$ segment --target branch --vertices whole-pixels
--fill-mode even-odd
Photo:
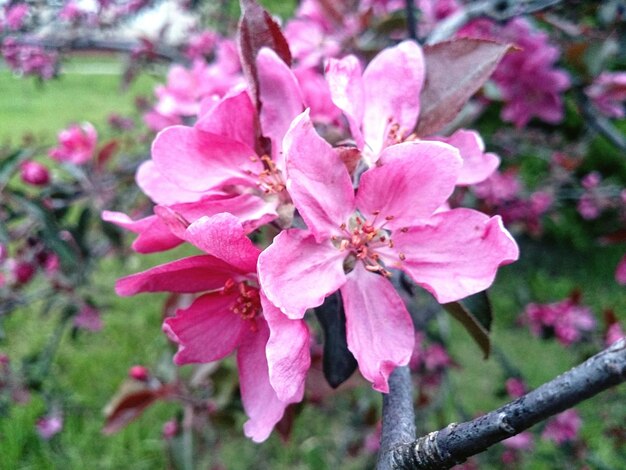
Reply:
[[[453,423],[441,430],[433,432],[409,444],[402,445],[395,448],[392,456],[393,468],[419,470],[449,469],[456,464],[464,462],[467,458],[483,451],[494,444],[519,433],[533,425],[569,408],[611,387],[626,381],[626,337],[583,363],[533,391],[498,409],[471,421],[459,424]]]
[[[406,446],[415,439],[416,435],[411,376],[408,366],[402,366],[395,369],[389,378],[390,390],[388,394],[383,394],[382,427],[381,443],[376,470],[392,470],[393,466],[392,456],[394,448],[400,445]]]
[[[467,5],[456,13],[441,21],[433,30],[428,37],[426,43],[429,44],[434,44],[450,38],[464,25],[475,19],[483,17],[489,18],[499,22],[502,22],[518,16],[534,13],[548,8],[560,3],[561,0],[482,0]]]
[[[415,9],[414,0],[405,0],[405,7],[407,20],[408,38],[417,41],[417,27],[415,13]]]
[[[596,132],[604,137],[613,145],[621,151],[626,151],[626,140],[620,130],[615,127],[609,119],[599,114],[593,107],[588,99],[581,93],[579,97],[580,107],[582,114],[586,121]]]

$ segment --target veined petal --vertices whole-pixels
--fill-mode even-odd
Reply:
[[[182,259],[157,266],[148,270],[119,279],[116,283],[116,293],[121,296],[129,296],[144,292],[161,292],[192,293],[217,289],[223,287],[225,282],[230,278],[242,275],[234,267],[215,257],[208,255],[200,255]]]
[[[307,309],[321,305],[326,296],[340,288],[346,280],[343,268],[343,260],[346,254],[333,246],[329,240],[318,244],[313,235],[306,231],[295,229],[290,229],[280,233],[269,247],[264,250],[259,257],[258,270],[260,285],[268,300],[291,319],[299,319],[303,317]]]
[[[336,150],[317,134],[309,117],[308,109],[294,121],[284,140],[284,150],[287,162],[287,188],[298,211],[318,241],[341,232],[340,227],[354,211],[354,192],[350,177]]]
[[[269,371],[269,379],[280,400],[285,401],[293,399],[300,400],[303,395],[306,376],[311,363],[310,352],[310,335],[309,330],[304,320],[294,320],[290,319],[271,303],[261,291],[261,301],[263,309],[263,314],[269,327],[270,335],[266,348]]]
[[[238,88],[222,98],[218,103],[214,105],[199,118],[194,127],[204,132],[221,135],[242,143],[250,148],[254,148],[256,135],[256,111],[246,89]]]
[[[260,251],[246,235],[239,219],[231,214],[227,213],[222,213],[209,217],[202,217],[190,225],[186,230],[185,239],[207,253],[220,259],[243,272],[255,273],[258,258]]]
[[[244,320],[230,309],[235,302],[237,294],[224,295],[221,291],[204,295],[198,298],[186,309],[179,309],[174,317],[167,318],[164,322],[163,329],[170,338],[179,345],[179,349],[174,358],[174,362],[178,365],[193,363],[206,363],[221,359],[235,350],[240,343],[242,335],[247,333],[251,326],[249,321]]]
[[[385,227],[392,229],[414,225],[420,219],[427,218],[446,201],[453,191],[462,163],[458,150],[444,143],[419,141],[402,143],[388,147],[383,152],[379,161],[383,164],[373,167],[362,174],[357,195],[357,207],[369,221],[378,216],[378,220],[382,220],[386,217],[391,217]]]
[[[431,292],[441,304],[455,301],[486,289],[493,283],[498,267],[512,262],[518,259],[519,253],[518,246],[510,234],[503,226],[500,216],[490,217],[475,210],[459,208],[436,214],[422,225],[408,228],[407,232],[395,231],[392,235],[394,246],[393,250],[387,249],[384,259],[388,266],[402,269],[419,285]],[[401,254],[405,257],[404,261],[399,260]]]
[[[298,81],[292,71],[280,58],[274,51],[268,48],[262,48],[258,53],[256,61],[259,84],[259,96],[261,103],[260,118],[262,133],[272,141],[272,157],[280,170],[284,170],[284,155],[282,151],[283,138],[292,122],[304,109],[304,102]]]
[[[204,193],[193,191],[188,191],[172,183],[157,170],[152,160],[147,160],[140,165],[136,174],[136,180],[137,184],[146,195],[154,202],[158,204],[173,204],[183,202],[193,202],[202,198]]]
[[[363,80],[365,95],[365,105],[362,129],[366,144],[370,147],[374,155],[378,154],[386,144],[387,136],[390,124],[397,124],[401,132],[408,135],[414,130],[420,110],[420,95],[424,81],[425,73],[423,54],[420,47],[415,41],[406,40],[394,47],[383,50],[368,65],[363,74]]]
[[[244,434],[256,442],[261,442],[268,438],[275,425],[282,417],[289,402],[279,400],[269,381],[268,365],[265,353],[265,349],[269,336],[269,329],[266,323],[261,319],[257,319],[258,328],[256,332],[249,332],[243,336],[237,355],[237,360],[240,378],[240,388],[243,405],[249,419],[244,425]],[[299,396],[292,401],[300,401],[303,396]]]
[[[220,135],[203,132],[195,128],[183,126],[171,126],[160,132],[155,139],[152,146],[152,158],[159,172],[176,185],[191,191],[205,191],[219,188],[224,185],[241,183],[248,185],[255,185],[255,178],[251,174],[258,174],[262,169],[261,162],[252,160],[257,157],[255,151],[245,144]]]
[[[484,141],[476,131],[460,129],[448,137],[430,137],[426,140],[432,140],[444,142],[458,149],[463,160],[463,165],[457,181],[457,185],[472,185],[486,180],[498,167],[500,163],[500,158],[496,155],[492,153],[484,153]]]
[[[325,68],[325,75],[328,82],[333,103],[342,110],[348,121],[352,135],[356,142],[358,148],[363,149],[364,145],[364,141],[361,129],[361,124],[363,120],[365,97],[364,86],[362,76],[362,67],[357,57],[350,55],[339,60],[331,58],[328,61]]]
[[[407,365],[413,350],[415,334],[412,320],[402,300],[387,278],[367,271],[361,263],[357,263],[354,270],[347,275],[347,281],[341,289],[346,318],[347,341],[348,347],[357,360],[362,375],[371,382],[374,389],[385,393],[389,392],[388,377],[396,366]]]

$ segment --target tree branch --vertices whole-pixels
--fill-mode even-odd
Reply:
[[[378,457],[377,470],[390,470],[394,467],[391,459],[393,449],[400,445],[406,445],[415,439],[416,435],[412,385],[409,366],[395,368],[389,379],[390,390],[388,394],[383,394],[382,426],[381,445]]]
[[[441,430],[433,432],[411,443],[395,447],[392,452],[392,468],[417,470],[446,469],[463,462],[469,457],[485,450],[494,444],[519,433],[533,425],[569,408],[611,387],[626,381],[626,337],[576,367],[514,401],[471,421],[459,424],[453,423]]]
[[[609,119],[599,114],[593,107],[588,99],[580,92],[579,101],[580,109],[584,118],[591,128],[608,140],[613,145],[620,150],[626,151],[626,140],[620,130],[615,127]]]
[[[548,8],[560,3],[561,0],[482,0],[466,5],[456,13],[441,21],[429,35],[426,42],[428,44],[434,44],[451,38],[462,26],[475,19],[483,17],[490,18],[496,21],[504,21],[521,15],[534,13]]]

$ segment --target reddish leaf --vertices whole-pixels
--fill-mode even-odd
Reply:
[[[119,143],[115,140],[111,140],[101,148],[97,155],[96,160],[96,165],[99,169],[103,168],[119,148]]]
[[[267,47],[274,50],[277,54],[287,65],[291,67],[291,55],[287,41],[283,35],[280,28],[267,11],[262,8],[255,0],[240,0],[242,14],[239,23],[239,46],[240,58],[243,72],[258,109],[259,102],[258,95],[258,80],[256,68],[256,57],[261,47]]]
[[[162,385],[154,386],[154,384],[147,383],[131,379],[126,379],[111,400],[104,409],[106,420],[102,432],[108,435],[115,433],[140,416],[146,408],[158,400],[167,397],[171,391],[171,387],[167,385]]]
[[[419,136],[426,136],[433,135],[453,120],[472,95],[478,91],[491,75],[504,55],[512,46],[482,39],[462,38],[423,47],[426,69],[426,80],[421,95],[421,104],[420,117],[416,131]]]

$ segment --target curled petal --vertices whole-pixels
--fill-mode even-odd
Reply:
[[[402,143],[386,148],[381,155],[382,165],[371,168],[362,174],[357,195],[357,207],[368,220],[390,218],[385,226],[391,229],[414,225],[419,219],[427,218],[446,201],[453,191],[462,163],[457,149],[443,143],[418,141]]]
[[[387,252],[384,263],[403,270],[419,285],[431,292],[441,304],[458,300],[486,289],[493,283],[498,267],[516,261],[519,255],[518,246],[507,230],[503,227],[501,218],[497,216],[491,218],[475,210],[459,208],[436,214],[423,225],[408,228],[407,232],[397,231],[392,234],[394,249]]]
[[[244,408],[249,419],[244,425],[244,434],[256,442],[262,442],[268,437],[276,423],[282,418],[285,408],[290,402],[280,401],[269,381],[268,365],[265,353],[265,349],[269,336],[269,329],[266,323],[261,319],[257,319],[257,331],[248,333],[243,336],[241,345],[238,350],[237,359],[239,371],[241,396]],[[301,397],[293,401],[300,401]]]
[[[121,296],[129,296],[144,292],[160,292],[193,293],[221,288],[229,278],[242,275],[234,269],[234,267],[215,257],[208,255],[199,255],[160,265],[145,271],[121,278],[116,283],[116,293]]]
[[[354,210],[354,192],[350,177],[337,152],[323,139],[319,136],[313,126],[307,110],[294,121],[284,140],[284,149],[287,161],[287,188],[300,214],[318,241],[331,235],[340,233],[340,225],[345,223]]]
[[[303,317],[307,309],[321,305],[326,296],[340,288],[346,280],[343,268],[343,260],[346,254],[333,246],[331,242],[317,243],[311,233],[302,230],[292,229],[281,232],[267,249],[263,251],[259,257],[258,268],[259,279],[261,287],[270,302],[276,306],[291,319],[299,319]]]
[[[266,349],[269,368],[270,381],[279,398],[283,401],[294,399],[298,402],[302,397],[304,392],[305,380],[311,362],[310,353],[310,333],[305,321],[289,319],[278,309],[261,293],[261,299],[264,316],[269,326],[270,334]]]
[[[182,243],[182,239],[174,235],[164,223],[157,217],[153,215],[137,220],[133,220],[125,214],[119,212],[107,211],[103,211],[102,216],[103,220],[114,224],[138,234],[139,235],[132,244],[132,248],[139,253],[149,253],[167,250],[175,247]]]
[[[408,364],[413,350],[415,334],[412,320],[402,300],[390,282],[382,276],[367,271],[361,263],[357,263],[354,270],[347,276],[347,280],[341,290],[345,311],[348,348],[356,358],[362,375],[371,382],[374,389],[385,393],[389,391],[388,378],[395,367]]]
[[[247,334],[251,326],[249,321],[245,321],[231,310],[231,306],[235,303],[236,294],[225,295],[221,292],[202,295],[198,298],[186,309],[179,309],[174,317],[167,318],[163,325],[163,329],[173,342],[179,344],[179,349],[174,358],[174,362],[178,365],[193,363],[206,363],[221,359],[234,351],[240,343],[242,335]]]

